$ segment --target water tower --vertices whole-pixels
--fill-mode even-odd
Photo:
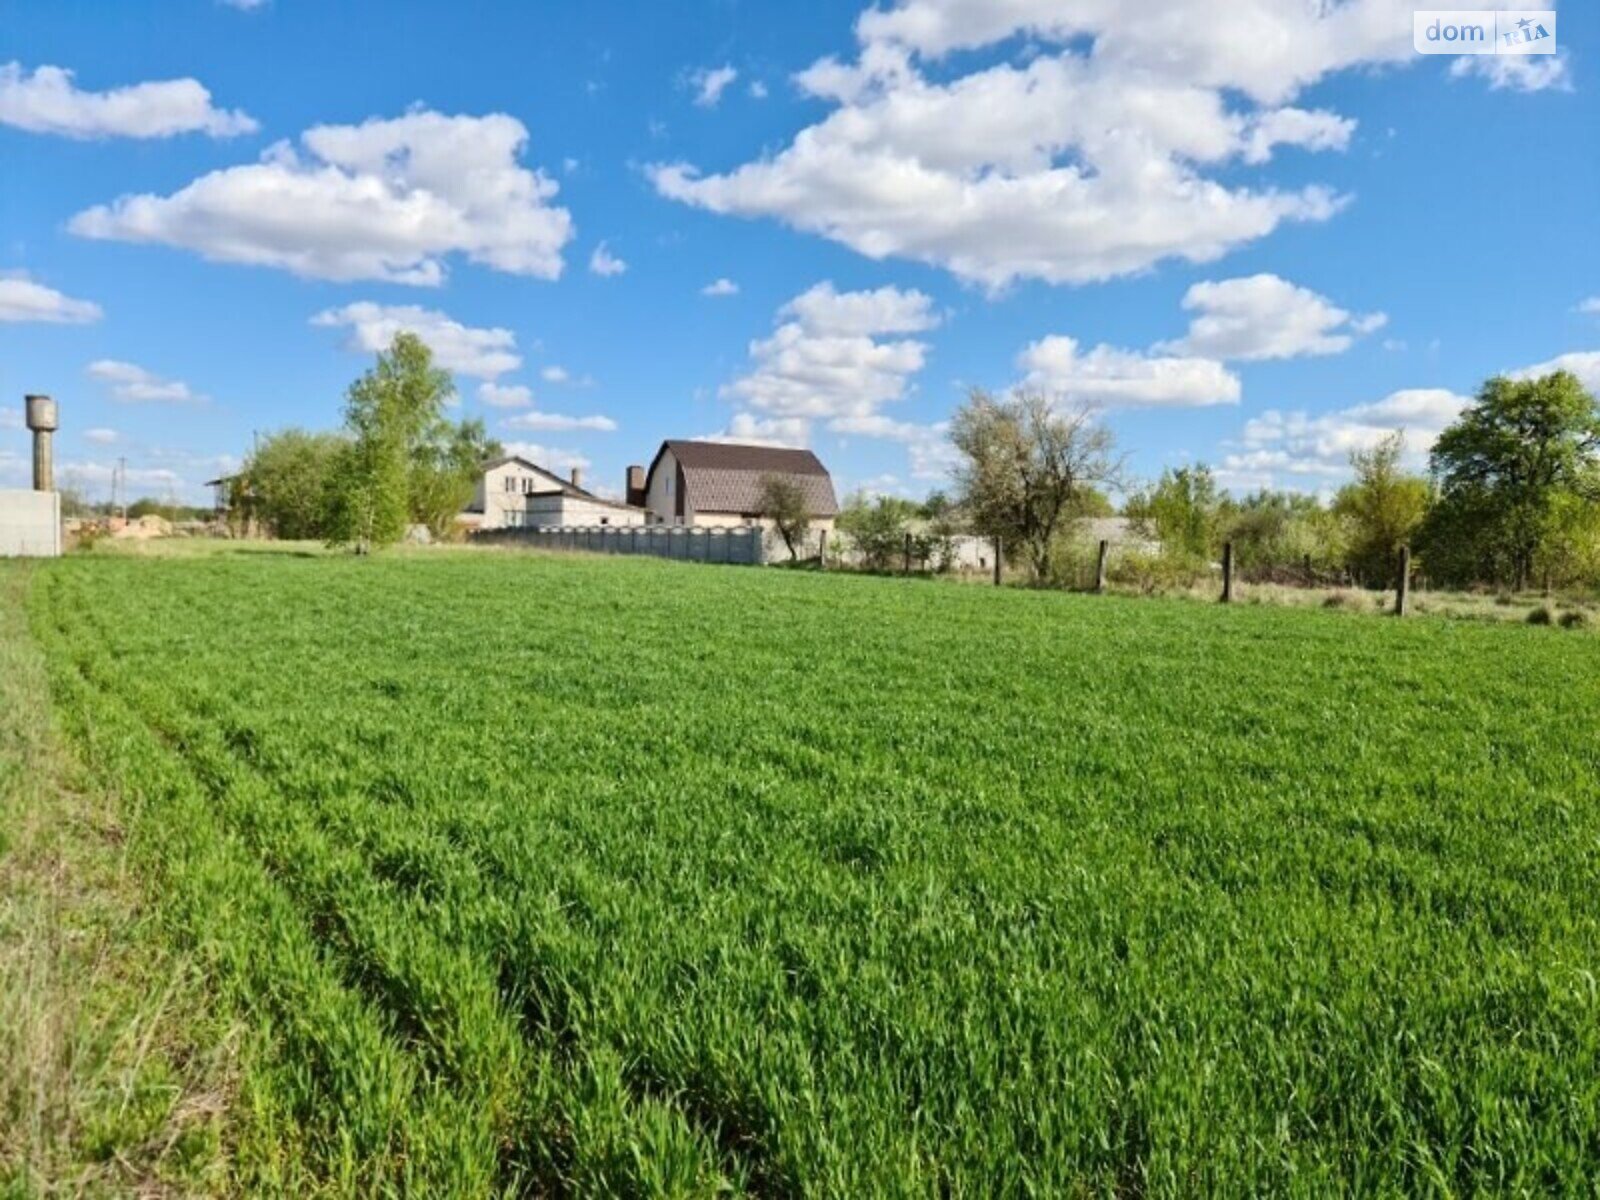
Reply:
[[[54,400],[46,395],[29,394],[25,397],[26,425],[33,434],[33,487],[35,491],[46,492],[54,491],[52,434],[59,428],[57,407]]]

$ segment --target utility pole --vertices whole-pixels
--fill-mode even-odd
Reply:
[[[119,456],[117,474],[113,489],[114,498],[113,502],[115,507],[120,507],[120,515],[125,523],[127,516],[126,483],[126,456]]]

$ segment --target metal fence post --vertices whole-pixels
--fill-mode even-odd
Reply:
[[[1409,604],[1410,551],[1409,545],[1401,545],[1398,557],[1398,577],[1396,583],[1396,594],[1395,615],[1402,617],[1407,616]]]
[[[1231,603],[1234,597],[1233,590],[1234,557],[1233,542],[1224,542],[1223,553],[1223,590],[1221,598],[1222,603]]]

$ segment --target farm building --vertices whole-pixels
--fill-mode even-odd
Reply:
[[[476,529],[531,528],[547,526],[625,526],[646,524],[646,514],[642,508],[605,499],[582,488],[580,470],[574,467],[568,480],[519,456],[506,456],[487,463],[473,498],[461,517],[462,523]]]
[[[831,530],[839,509],[830,474],[812,451],[759,445],[683,440],[665,440],[646,473],[641,467],[629,467],[628,500],[647,509],[651,523],[711,527],[734,526],[759,523],[763,481],[768,476],[784,477],[796,483],[808,501],[813,531]]]

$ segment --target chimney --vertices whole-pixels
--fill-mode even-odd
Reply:
[[[645,469],[639,465],[631,465],[627,468],[626,477],[626,483],[624,499],[627,504],[638,507],[643,507],[645,500]]]
[[[580,467],[572,466],[570,473],[570,479],[571,485],[575,488],[582,488],[582,473]]]
[[[25,399],[26,425],[33,433],[33,486],[35,491],[48,492],[54,491],[53,470],[52,435],[58,427],[57,404],[47,395],[26,395]]]

